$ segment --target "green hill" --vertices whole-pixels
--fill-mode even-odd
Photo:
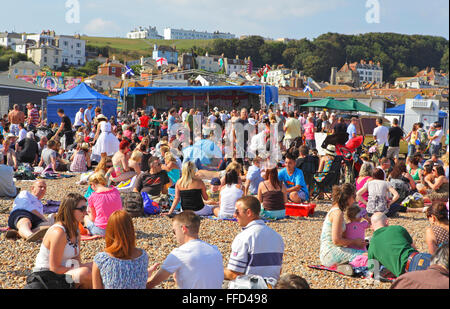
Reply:
[[[211,40],[165,40],[135,39],[104,37],[98,37],[82,36],[81,39],[86,40],[86,47],[87,51],[95,51],[104,56],[109,56],[113,54],[119,59],[127,58],[128,60],[131,58],[137,58],[141,56],[149,56],[152,52],[154,44],[160,45],[171,46],[175,45],[178,52],[189,51],[195,46],[195,49],[204,48],[211,46],[212,42]]]

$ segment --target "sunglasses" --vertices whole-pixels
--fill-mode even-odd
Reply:
[[[75,208],[75,209],[80,211],[83,212],[87,211],[87,206],[85,205],[80,207]]]

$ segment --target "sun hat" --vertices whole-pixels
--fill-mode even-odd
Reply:
[[[108,119],[105,115],[101,114],[99,114],[96,118],[97,120],[102,119],[108,120]]]
[[[332,156],[336,156],[336,152],[335,145],[333,145],[329,144],[324,151],[327,154]]]
[[[89,150],[89,144],[85,142],[83,144],[82,142],[81,149],[86,151]]]
[[[17,138],[17,136],[11,133],[9,133],[6,135],[6,139],[13,138],[11,137]]]

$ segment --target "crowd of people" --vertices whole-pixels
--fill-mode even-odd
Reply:
[[[142,109],[108,119],[98,107],[79,108],[73,124],[62,108],[57,110],[61,124],[48,124],[36,108],[29,102],[26,117],[17,104],[0,122],[0,196],[15,198],[8,222],[7,238],[21,237],[28,241],[42,241],[33,272],[47,272],[71,275],[82,288],[153,288],[173,275],[179,288],[221,288],[223,284],[244,275],[256,275],[277,280],[282,288],[294,287],[309,288],[303,278],[293,275],[280,277],[285,244],[281,236],[265,224],[264,220],[286,218],[285,203],[308,203],[316,192],[319,199],[324,199],[324,193],[317,184],[325,180],[339,155],[338,146],[358,136],[358,118],[352,117],[349,122],[333,113],[289,112],[273,109],[228,111],[173,108],[161,114],[155,108],[149,113]],[[446,141],[447,153],[442,154],[442,124],[434,123],[427,132],[421,123],[415,124],[411,132],[406,135],[395,118],[389,129],[379,117],[373,134],[376,144],[376,156],[372,159],[364,155],[354,184],[336,183],[330,192],[332,206],[324,220],[318,255],[322,264],[349,275],[358,267],[368,267],[374,259],[397,278],[393,287],[448,287],[448,132]],[[179,247],[173,250],[162,264],[148,265],[148,254],[136,246],[135,233],[127,202],[122,195],[121,187],[128,185],[133,193],[143,194],[160,206],[161,214],[172,218],[172,228]],[[13,177],[23,166],[38,172],[33,174],[64,172],[88,173],[86,195],[70,193],[62,199],[58,213],[45,217],[41,200],[44,196],[48,182],[40,178],[34,182],[29,192],[16,187]],[[243,229],[233,241],[228,265],[223,269],[222,256],[217,247],[199,239],[200,216],[214,216],[220,219],[235,219]],[[399,212],[424,213],[431,227],[424,231],[428,252],[419,252],[405,227],[389,225],[388,218],[397,216]],[[80,232],[104,236],[106,249],[95,256],[93,262],[83,264],[80,259]],[[208,157],[208,164],[185,151],[206,140],[213,141],[222,155]],[[322,156],[318,154],[315,137],[318,132],[338,136],[341,143],[325,145]],[[400,140],[408,141],[408,153],[405,159],[400,158]],[[365,235],[368,227],[375,231],[369,242]]]

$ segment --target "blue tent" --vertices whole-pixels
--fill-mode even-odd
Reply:
[[[240,91],[253,94],[261,95],[264,87],[257,85],[255,86],[210,86],[206,87],[204,86],[182,87],[131,87],[127,88],[128,95],[143,95],[150,94],[167,91],[181,92],[192,93],[202,93],[224,91]],[[265,86],[265,98],[266,104],[274,103],[278,103],[278,88],[274,86]],[[124,88],[122,88],[120,92],[120,96],[123,97],[124,93]]]
[[[48,97],[47,102],[47,122],[53,122],[60,123],[61,119],[57,114],[57,109],[62,108],[67,116],[71,119],[72,123],[74,122],[75,116],[81,107],[86,109],[89,104],[92,104],[94,109],[98,106],[102,107],[102,112],[106,117],[117,116],[117,100],[99,93],[85,84],[81,82],[78,86],[67,92],[56,96]]]

